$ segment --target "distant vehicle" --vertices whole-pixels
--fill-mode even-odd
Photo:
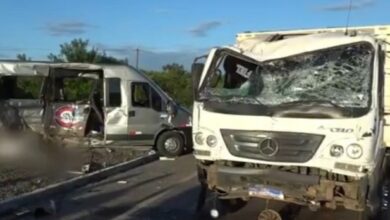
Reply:
[[[0,61],[0,101],[10,106],[17,107],[26,125],[33,130],[43,133],[49,137],[60,139],[67,144],[101,146],[155,146],[158,152],[162,155],[171,157],[179,155],[192,146],[191,135],[191,113],[178,104],[171,98],[157,85],[144,74],[129,66],[123,65],[103,65],[72,63],[55,63],[33,62]]]
[[[390,49],[390,26],[370,26],[364,27],[332,28],[265,32],[238,33],[236,45],[211,49],[204,63],[196,59],[193,65],[193,79],[194,97],[193,124],[194,154],[197,160],[200,182],[208,188],[214,191],[225,204],[243,204],[251,198],[257,197],[269,200],[276,200],[308,206],[313,210],[323,207],[334,209],[341,207],[359,212],[364,216],[375,219],[382,209],[387,209],[388,202],[383,199],[388,196],[389,157],[390,151]]]

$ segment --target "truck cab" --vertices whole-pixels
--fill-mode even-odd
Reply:
[[[155,146],[160,153],[166,156],[179,156],[187,147],[191,147],[191,119],[189,111],[177,104],[151,80],[144,74],[129,66],[123,65],[102,65],[71,63],[40,63],[2,62],[0,72],[6,77],[15,77],[19,75],[43,76],[39,98],[36,98],[36,110],[34,116],[39,116],[41,123],[40,131],[49,137],[59,139],[68,145],[107,146]],[[27,100],[19,100],[20,106]]]
[[[386,43],[372,34],[356,30],[346,33],[341,27],[337,32],[326,29],[319,31],[301,31],[258,33],[246,33],[238,36],[237,45],[211,49],[204,64],[197,61],[193,65],[194,98],[193,117],[194,154],[198,162],[198,170],[201,183],[217,194],[221,200],[260,198],[268,200],[278,200],[313,207],[325,207],[333,209],[342,206],[348,209],[366,213],[370,217],[374,216],[380,206],[381,201],[379,194],[387,172],[387,149],[385,133],[387,110],[385,100],[385,73]]]

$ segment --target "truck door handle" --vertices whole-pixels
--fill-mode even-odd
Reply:
[[[128,112],[128,117],[134,117],[135,115],[135,111],[133,110]]]

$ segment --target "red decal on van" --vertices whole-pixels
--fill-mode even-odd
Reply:
[[[75,120],[74,113],[75,108],[74,107],[70,105],[65,105],[67,106],[62,106],[57,109],[56,110],[54,116],[55,114],[55,122],[60,126],[64,128],[70,128],[74,126],[74,125],[78,123],[79,122]]]

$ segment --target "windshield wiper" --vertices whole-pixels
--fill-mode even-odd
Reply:
[[[201,101],[207,101],[225,103],[229,103],[246,104],[254,104],[264,106],[264,104],[260,102],[260,101],[253,97],[249,97],[231,96],[227,96],[223,97],[203,97],[198,100]]]

